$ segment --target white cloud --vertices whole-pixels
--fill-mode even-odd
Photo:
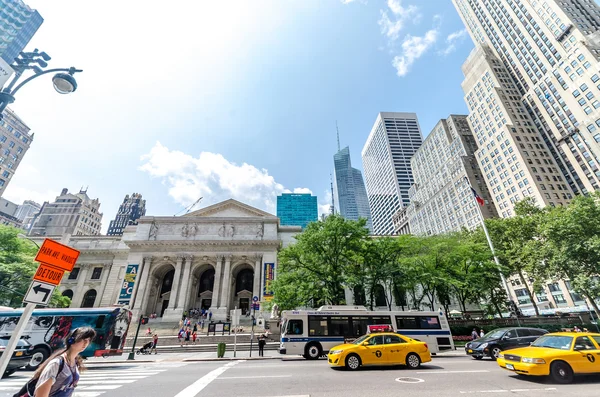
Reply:
[[[330,214],[331,212],[332,198],[332,194],[331,190],[327,189],[324,192],[324,199],[323,201],[319,203],[319,217],[323,214]]]
[[[177,202],[184,206],[188,206],[202,196],[202,207],[232,198],[275,214],[276,210],[276,198],[280,193],[292,191],[275,181],[274,177],[270,175],[266,169],[259,169],[252,165],[245,163],[239,165],[229,161],[220,154],[208,152],[201,152],[197,158],[180,151],[168,149],[158,141],[148,154],[141,156],[143,163],[139,170],[147,172],[150,176],[162,179],[162,183],[168,187],[170,196]],[[301,193],[313,193],[307,188],[295,188],[292,192]]]
[[[387,3],[388,7],[391,12],[391,19],[388,10],[380,10],[381,16],[378,23],[381,28],[381,32],[391,40],[393,41],[397,39],[406,22],[411,18],[416,19],[419,17],[417,7],[413,5],[403,6],[402,4],[402,0],[388,0]]]
[[[441,55],[448,55],[456,50],[457,44],[463,41],[467,35],[467,29],[463,29],[458,31],[454,32],[447,36],[446,41],[446,48],[438,53]]]
[[[398,76],[405,76],[409,71],[413,63],[427,52],[437,40],[439,33],[438,28],[432,29],[426,32],[424,36],[415,36],[407,35],[404,39],[401,46],[402,48],[402,55],[396,55],[392,61],[393,66],[396,68]]]

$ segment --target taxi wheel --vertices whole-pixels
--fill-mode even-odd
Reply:
[[[345,364],[346,368],[350,370],[356,370],[360,367],[361,363],[361,361],[359,356],[355,354],[351,354],[346,357]]]
[[[421,363],[420,357],[416,354],[415,353],[411,353],[407,355],[406,360],[406,364],[409,369],[417,369],[420,367]]]
[[[552,363],[550,370],[550,374],[553,380],[558,383],[563,384],[567,384],[572,382],[574,378],[573,370],[571,368],[566,362],[560,361]]]

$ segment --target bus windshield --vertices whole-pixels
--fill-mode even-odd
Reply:
[[[287,318],[283,318],[282,321],[281,329],[281,333],[282,335],[287,334],[287,328],[288,322]]]

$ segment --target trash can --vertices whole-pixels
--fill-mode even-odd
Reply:
[[[226,350],[226,344],[222,342],[219,342],[217,346],[217,357],[219,358],[223,358]]]

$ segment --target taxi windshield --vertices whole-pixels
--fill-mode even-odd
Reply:
[[[569,350],[573,341],[573,337],[567,336],[560,336],[554,335],[556,336],[543,336],[539,338],[530,345],[533,347],[538,347],[558,349],[565,350]]]
[[[353,342],[352,343],[356,345],[358,345],[365,341],[365,340],[371,336],[372,335],[366,334],[368,335],[363,335],[363,336],[357,339]]]

